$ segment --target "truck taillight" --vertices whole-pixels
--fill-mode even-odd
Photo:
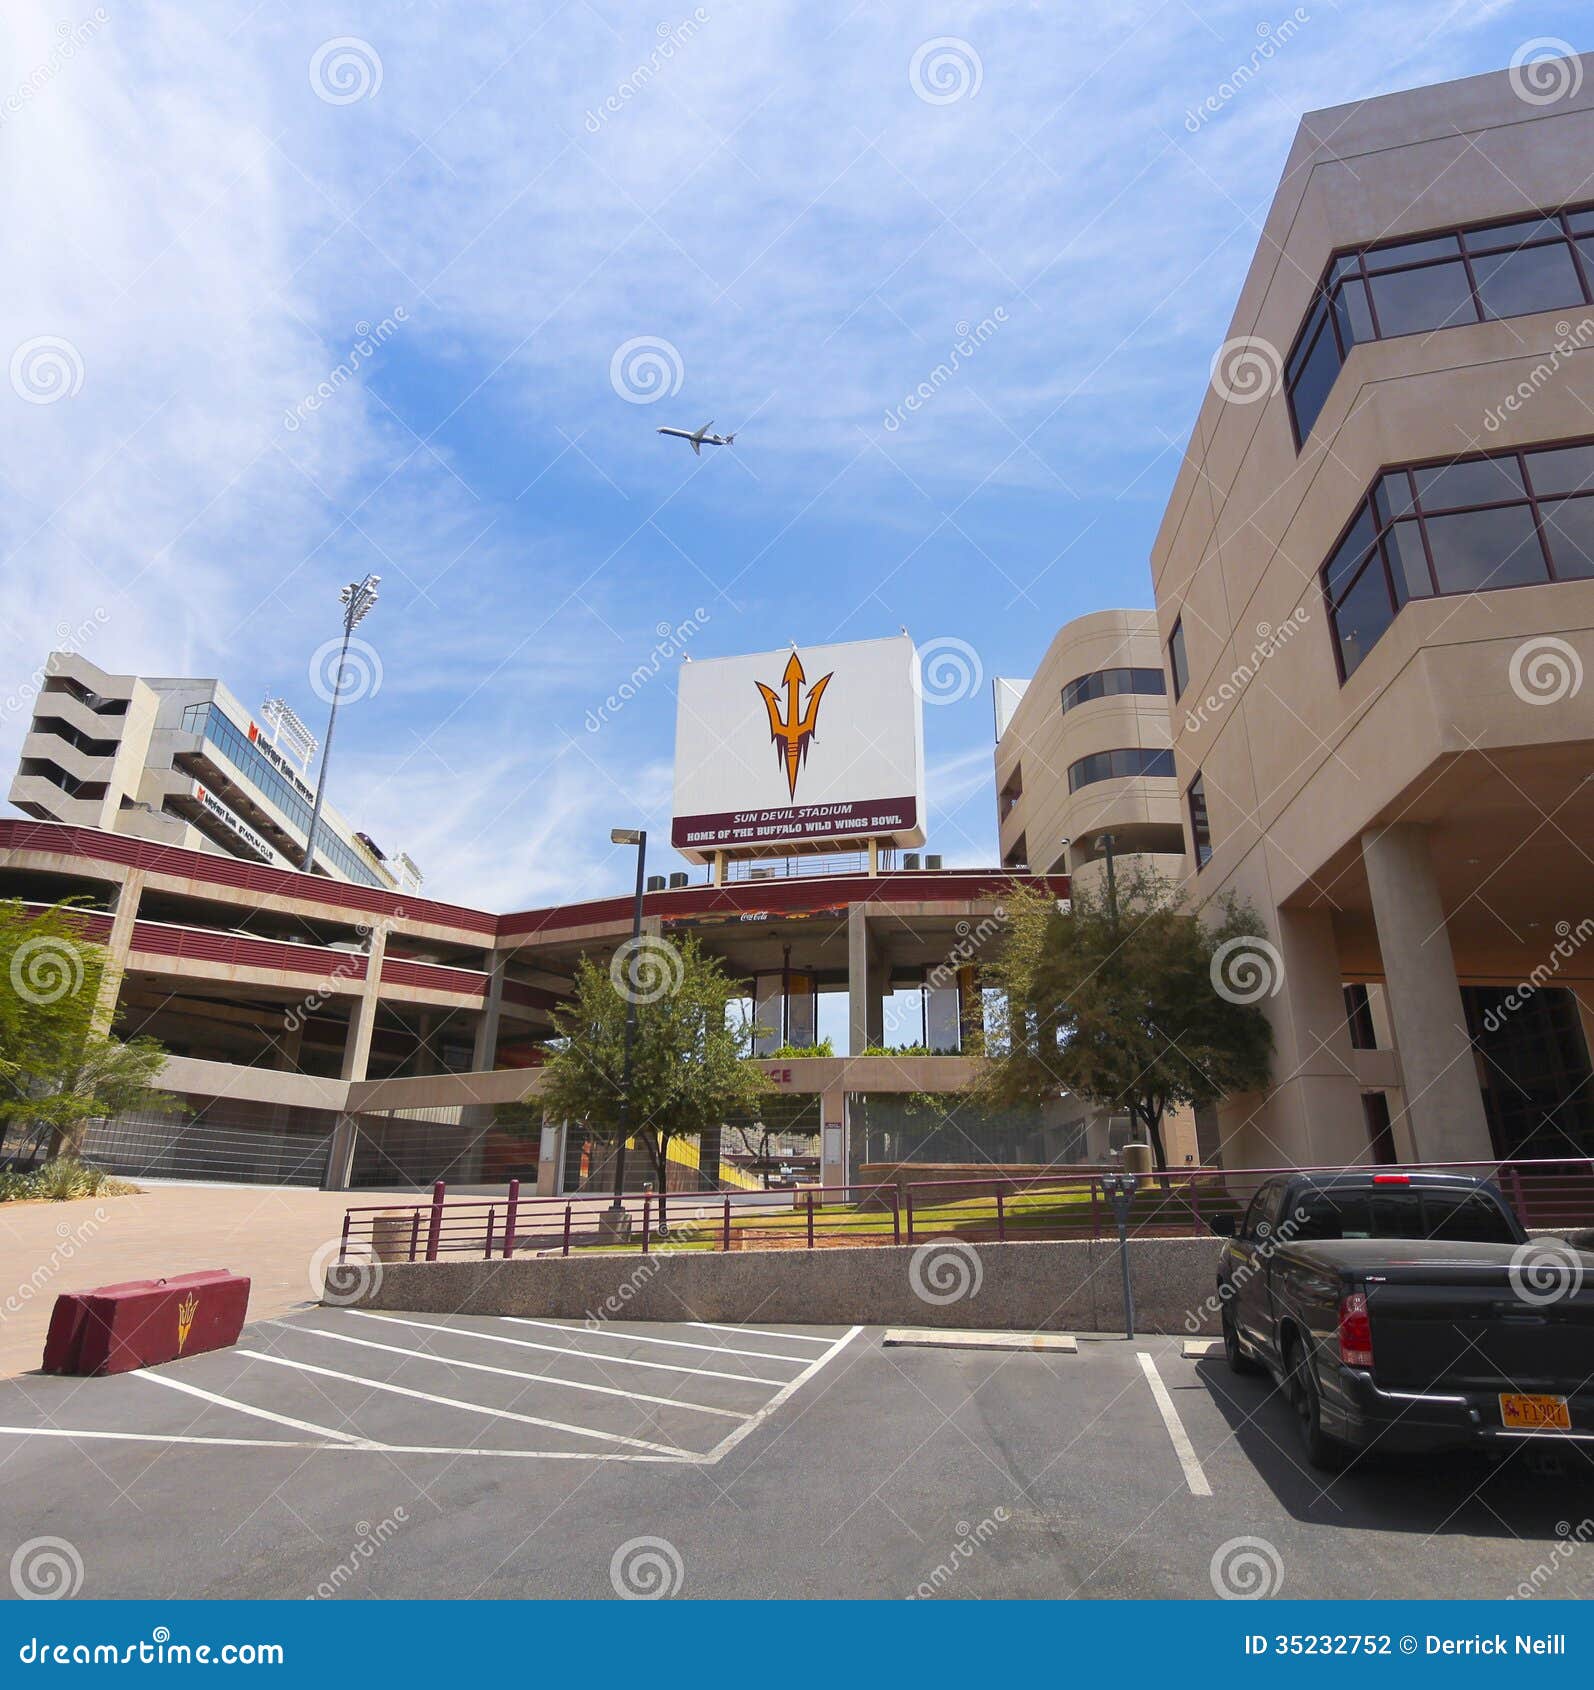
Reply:
[[[1366,1296],[1362,1293],[1355,1293],[1342,1298],[1339,1307],[1338,1330],[1341,1362],[1349,1366],[1370,1368],[1373,1364],[1372,1335]]]

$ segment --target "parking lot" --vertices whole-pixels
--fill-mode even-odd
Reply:
[[[1498,1469],[1466,1457],[1375,1460],[1333,1480],[1304,1467],[1288,1410],[1268,1389],[1174,1339],[1079,1335],[1077,1353],[885,1347],[880,1328],[676,1325],[385,1314],[319,1308],[248,1326],[238,1348],[111,1380],[24,1377],[0,1382],[0,1480],[7,1496],[5,1555],[40,1538],[64,1540],[81,1565],[80,1596],[839,1596],[1510,1596],[1521,1588],[1560,1598],[1594,1595],[1594,1483],[1531,1469],[1522,1449]]]

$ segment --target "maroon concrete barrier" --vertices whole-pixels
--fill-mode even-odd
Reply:
[[[53,1374],[92,1375],[114,1374],[232,1345],[240,1334],[247,1308],[250,1280],[222,1269],[155,1280],[136,1281],[60,1296],[56,1301],[45,1346],[42,1371]]]

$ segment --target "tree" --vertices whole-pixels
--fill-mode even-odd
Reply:
[[[630,1132],[648,1151],[657,1176],[662,1223],[666,1212],[668,1149],[671,1139],[721,1124],[730,1116],[756,1114],[763,1098],[774,1089],[764,1072],[749,1061],[755,1027],[744,1017],[732,1018],[730,1005],[742,992],[718,959],[704,954],[695,936],[680,944],[648,935],[635,948],[623,947],[609,967],[583,957],[578,964],[571,1001],[553,1013],[557,1037],[547,1045],[538,1102],[547,1115],[583,1123],[589,1132],[613,1141],[618,1131],[624,1072],[624,1035],[629,993],[636,1001],[637,1024],[631,1067]]]
[[[1187,906],[1182,893],[1152,873],[1131,871],[1120,879],[1116,909],[1099,892],[1076,892],[1068,914],[1043,892],[1017,885],[1006,898],[1010,921],[998,954],[987,968],[987,983],[1001,989],[996,1031],[979,1089],[993,1103],[1037,1102],[1067,1089],[1098,1105],[1125,1110],[1150,1139],[1158,1168],[1167,1166],[1161,1125],[1170,1106],[1210,1104],[1228,1093],[1263,1087],[1270,1076],[1272,1027],[1255,1000],[1277,981],[1281,963],[1255,913],[1227,898],[1211,926]]]
[[[127,1042],[110,1035],[99,1006],[110,968],[104,948],[86,937],[82,912],[68,902],[35,912],[16,900],[0,900],[0,1125],[20,1127],[35,1156],[45,1147],[76,1153],[82,1125],[90,1119],[113,1116],[136,1107],[173,1108],[173,1100],[151,1088],[167,1057],[159,1042],[143,1036]]]

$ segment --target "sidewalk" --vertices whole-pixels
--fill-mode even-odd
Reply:
[[[56,1295],[116,1282],[222,1267],[251,1277],[249,1320],[278,1315],[314,1301],[310,1267],[318,1249],[339,1239],[345,1207],[352,1202],[381,1202],[381,1193],[350,1193],[276,1187],[212,1187],[177,1185],[150,1186],[136,1195],[0,1205],[0,1378],[38,1368]]]

